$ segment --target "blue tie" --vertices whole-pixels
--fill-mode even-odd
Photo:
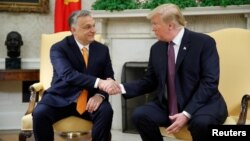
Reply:
[[[168,103],[169,113],[170,115],[174,115],[174,114],[178,113],[177,106],[175,86],[175,57],[174,46],[173,48],[174,44],[172,41],[169,43],[168,52],[168,69],[167,73],[168,77],[167,79],[168,95]]]

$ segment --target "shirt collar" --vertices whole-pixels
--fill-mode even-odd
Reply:
[[[85,46],[83,45],[75,39],[76,42],[80,50],[82,50],[83,46],[84,47],[88,50],[89,50],[89,44],[88,44]]]
[[[183,38],[184,32],[184,27],[183,26],[177,35],[176,37],[175,35],[175,39],[174,37],[173,42],[176,44],[174,45],[180,46],[182,38]]]

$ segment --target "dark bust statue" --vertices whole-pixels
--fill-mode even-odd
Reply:
[[[20,54],[20,50],[22,45],[23,45],[22,37],[21,34],[15,31],[12,31],[8,33],[6,39],[5,44],[7,47],[7,55],[11,58],[6,58],[6,69],[20,69],[21,67],[21,59],[19,58]]]
[[[22,38],[20,33],[19,35],[19,33],[15,31],[10,31],[12,32],[9,32],[6,38],[5,44],[7,47],[7,51],[8,49],[7,55],[11,58],[15,58],[20,56],[20,49],[23,44]]]

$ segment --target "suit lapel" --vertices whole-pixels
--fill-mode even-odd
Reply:
[[[188,37],[189,32],[186,28],[181,42],[181,43],[178,54],[176,64],[176,72],[177,72],[180,66],[184,59],[186,54],[188,51],[190,45],[189,44],[190,41]]]
[[[83,66],[86,70],[86,66],[85,63],[83,59],[82,53],[79,48],[74,38],[73,39],[73,34],[70,38],[70,44],[72,45],[70,45],[72,53],[73,54],[71,55],[76,57],[76,61],[79,62],[79,66]]]
[[[89,61],[88,66],[88,68],[94,67],[92,66],[96,63],[93,62],[95,62],[95,58],[98,57],[97,54],[98,51],[95,50],[98,48],[94,47],[93,43],[94,42],[90,43],[89,48],[89,58],[88,63]]]
[[[159,48],[159,52],[155,55],[159,56],[156,58],[160,59],[156,62],[159,62],[160,67],[159,71],[160,71],[159,75],[160,74],[163,76],[160,78],[164,78],[162,80],[162,84],[164,85],[166,80],[167,74],[167,57],[168,43],[164,42],[161,42],[160,46],[156,47]]]
[[[168,69],[167,65],[168,55],[167,57],[168,53],[167,54],[168,50],[168,43],[166,42],[161,42],[160,46],[157,46],[159,52],[155,55],[157,55],[156,59],[157,58],[158,65],[160,65],[159,70],[158,68],[159,74],[162,76],[158,78],[161,78],[160,85],[161,85],[163,89],[162,90],[162,96],[160,96],[161,102],[163,98],[164,99],[167,99],[167,93],[166,95],[167,89],[166,85],[167,75],[167,69]],[[164,103],[163,105],[165,106]]]

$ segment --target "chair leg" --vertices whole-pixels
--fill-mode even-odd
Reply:
[[[32,135],[32,131],[20,131],[19,136],[19,141],[26,141],[26,139],[31,137]]]

